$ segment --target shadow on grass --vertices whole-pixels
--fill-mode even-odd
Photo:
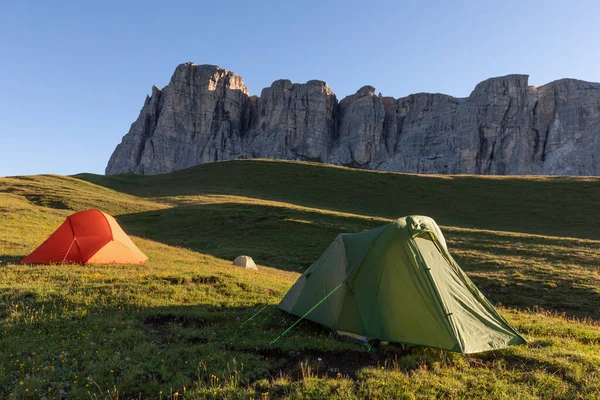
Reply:
[[[427,215],[444,225],[595,239],[600,239],[600,233],[594,221],[600,220],[600,208],[594,206],[600,194],[600,178],[578,177],[515,177],[443,176],[376,173],[368,171],[326,167],[322,165],[260,160],[237,160],[207,164],[167,174],[148,176],[132,175],[102,176],[87,174],[76,175],[81,179],[120,191],[144,197],[181,196],[215,194],[244,196],[252,198],[273,200],[311,207],[365,215],[393,218],[414,214]]]
[[[477,362],[491,360],[490,369],[497,360],[506,361],[506,368],[521,372],[534,372],[541,368],[554,372],[560,367],[535,358],[534,348],[530,357],[515,355],[513,351],[496,351],[478,355],[466,356],[418,347],[404,350],[398,345],[381,346],[368,352],[358,344],[333,338],[329,329],[309,321],[303,321],[272,347],[269,342],[298,319],[271,306],[243,326],[243,322],[256,313],[262,306],[227,306],[201,303],[197,304],[140,308],[120,302],[100,310],[92,308],[84,315],[78,309],[91,305],[72,301],[65,303],[58,297],[38,296],[33,292],[5,289],[0,292],[0,303],[11,304],[10,316],[5,313],[4,336],[0,338],[0,361],[5,368],[0,374],[0,395],[6,398],[27,388],[31,396],[47,393],[49,387],[55,392],[61,391],[73,398],[90,397],[90,392],[104,395],[107,389],[117,388],[122,399],[154,396],[166,386],[176,391],[197,385],[212,387],[239,374],[243,387],[249,387],[260,395],[260,388],[254,384],[265,378],[269,381],[283,375],[290,382],[304,380],[307,365],[317,376],[360,378],[361,369],[372,367],[409,371],[443,365],[447,367],[464,366],[465,360]],[[181,281],[172,280],[165,282],[167,292],[188,287]],[[85,378],[78,381],[75,377],[91,377],[97,386],[85,387]],[[29,318],[28,312],[43,310],[50,318],[43,316]],[[35,381],[29,378],[40,364],[48,368],[35,371]],[[569,375],[558,374],[569,383]]]
[[[538,262],[547,262],[565,264],[600,265],[600,241],[581,240],[570,238],[547,237],[527,235],[519,235],[509,234],[505,232],[473,231],[462,230],[456,231],[450,229],[444,232],[450,245],[460,250],[464,244],[469,251],[487,252],[500,256],[515,256],[526,260],[530,259]]]
[[[259,264],[292,271],[302,271],[312,264],[340,232],[355,232],[373,228],[381,225],[381,221],[358,218],[345,217],[269,206],[229,203],[187,206],[118,216],[118,221],[128,233],[174,246],[184,247],[195,251],[231,261],[239,255],[249,255]]]
[[[576,287],[566,281],[559,282],[551,287],[546,287],[539,280],[524,278],[510,282],[501,282],[497,279],[490,279],[480,276],[472,277],[473,282],[492,303],[496,304],[500,303],[505,306],[533,310],[539,307],[545,310],[549,310],[563,314],[568,317],[583,319],[589,318],[600,321],[600,295],[594,288]]]
[[[308,362],[323,375],[334,377],[339,373],[353,377],[363,368],[382,364],[393,355],[414,353],[415,349],[404,350],[400,346],[392,345],[369,352],[362,344],[344,339],[337,338],[332,330],[305,319],[275,345],[270,345],[271,341],[299,318],[271,306],[250,321],[247,320],[256,314],[263,306],[256,307],[208,307],[212,312],[194,313],[194,307],[167,307],[149,310],[144,315],[143,323],[148,327],[154,343],[170,343],[175,333],[185,346],[204,345],[214,345],[239,357],[247,357],[268,364],[262,372],[254,375],[253,379],[268,378],[283,374],[289,376],[293,381],[302,379],[301,362]],[[411,368],[417,368],[416,362]]]
[[[15,256],[13,255],[0,255],[0,266],[10,264],[18,264],[22,259],[26,257],[26,255]]]
[[[101,312],[90,308],[85,315],[78,311],[85,304],[70,302],[68,311],[59,298],[38,297],[35,293],[7,289],[0,292],[0,304],[11,304],[6,312],[0,313],[5,319],[3,326],[4,334],[0,341],[0,361],[4,367],[0,374],[0,395],[4,398],[28,389],[30,395],[47,393],[48,389],[69,394],[76,398],[89,394],[89,390],[118,388],[121,398],[136,398],[154,395],[168,385],[178,392],[185,386],[189,388],[197,384],[209,386],[216,383],[214,377],[226,382],[232,374],[239,374],[244,385],[263,378],[271,379],[283,373],[293,381],[302,380],[301,362],[310,363],[313,372],[334,377],[339,373],[354,377],[360,369],[381,364],[398,353],[399,348],[395,346],[367,353],[359,344],[328,339],[329,329],[305,320],[276,345],[270,346],[270,341],[296,320],[295,317],[271,307],[242,328],[242,323],[260,308],[249,306],[219,306],[204,304],[144,308],[128,307],[106,307]],[[434,353],[416,357],[406,368],[416,368],[419,360],[435,357]],[[95,385],[88,389],[83,378],[78,386],[75,376],[92,378]],[[39,371],[39,364],[47,367]],[[30,378],[35,370],[35,380]],[[41,311],[44,315],[34,314]]]
[[[118,221],[128,233],[228,260],[242,254],[252,256],[258,264],[285,270],[301,272],[314,262],[340,232],[355,232],[381,226],[381,221],[349,217],[261,205],[228,203],[187,206],[119,216]],[[522,309],[538,306],[579,318],[586,317],[600,319],[600,294],[588,284],[595,279],[595,270],[590,266],[600,259],[595,251],[590,250],[587,255],[574,256],[570,268],[578,273],[565,273],[563,252],[545,254],[544,249],[560,244],[564,252],[577,251],[577,241],[561,241],[556,239],[507,237],[486,232],[481,235],[454,231],[448,235],[451,242],[458,243],[461,255],[455,258],[482,291],[495,303]]]

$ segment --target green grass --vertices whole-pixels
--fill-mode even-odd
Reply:
[[[191,398],[600,398],[600,234],[596,201],[600,196],[600,178],[424,176],[369,172],[308,163],[250,160],[210,164],[166,175],[148,176],[125,175],[109,177],[85,174],[72,177],[43,175],[0,179],[0,398],[176,398],[175,392]],[[471,278],[531,342],[527,345],[467,357],[431,349],[384,346],[368,351],[357,344],[333,337],[327,329],[304,321],[272,347],[268,343],[297,319],[270,307],[242,327],[243,323],[265,304],[276,304],[302,271],[316,259],[338,233],[366,230],[408,213],[429,215],[441,224],[452,254]],[[150,259],[144,266],[95,265],[23,266],[14,264],[41,243],[71,212],[96,207],[112,214]],[[252,255],[261,270],[247,271],[229,265],[240,254]]]

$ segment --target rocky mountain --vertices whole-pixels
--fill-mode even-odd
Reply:
[[[138,117],[112,155],[105,174],[131,173],[148,174],[164,173],[209,162],[242,158],[270,158],[317,161],[378,170],[419,173],[484,174],[600,175],[600,84],[570,79],[558,80],[540,87],[528,86],[528,75],[511,75],[489,79],[477,85],[468,98],[458,98],[441,94],[418,93],[397,99],[374,94],[375,88],[365,85],[354,94],[339,101],[325,82],[314,80],[301,84],[279,79],[258,96],[251,96],[241,77],[216,66],[185,63],[177,67],[168,85],[162,90],[154,86]]]

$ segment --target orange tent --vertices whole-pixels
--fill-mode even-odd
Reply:
[[[90,209],[70,215],[66,220],[50,237],[28,256],[21,261],[22,264],[56,264],[69,263],[92,264],[142,264],[148,259],[136,246],[118,224],[112,216],[95,209]]]

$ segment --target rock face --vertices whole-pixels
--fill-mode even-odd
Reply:
[[[162,91],[155,86],[152,91],[152,96],[147,98],[137,121],[133,123],[129,132],[115,150],[106,169],[107,174],[134,172],[142,174],[155,174],[189,167],[208,162],[234,158],[242,151],[242,133],[247,129],[242,125],[250,117],[245,115],[248,101],[248,90],[239,76],[215,66],[197,66],[189,63],[178,66],[169,84]]]
[[[325,82],[313,80],[301,85],[282,79],[263,89],[260,97],[251,96],[241,77],[216,66],[188,63],[178,66],[169,84],[163,89],[153,87],[151,96],[147,98],[139,116],[112,155],[105,174],[129,173],[152,174],[169,172],[208,162],[241,158],[270,158],[318,161],[378,170],[421,173],[490,174],[600,175],[600,88],[600,84],[568,79],[559,80],[537,88],[528,86],[528,75],[513,75],[489,79],[477,85],[468,98],[456,98],[441,94],[420,93],[397,99],[376,95],[374,87],[366,86],[339,102]]]
[[[244,138],[244,150],[239,156],[286,159],[302,159],[327,160],[327,152],[335,133],[335,115],[337,103],[336,98],[325,82],[313,80],[303,84],[293,84],[288,80],[278,80],[272,84],[270,88],[263,89],[260,98],[251,98],[257,104],[250,107],[255,110],[255,117],[248,118],[253,122],[248,125],[248,132]]]

